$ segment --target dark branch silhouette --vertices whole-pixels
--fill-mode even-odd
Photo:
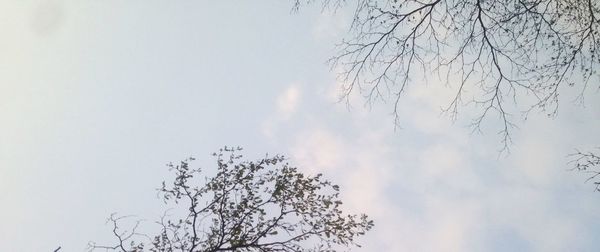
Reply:
[[[175,178],[171,183],[164,183],[158,192],[163,201],[184,213],[180,216],[166,212],[157,223],[160,231],[154,235],[141,234],[138,230],[141,222],[137,220],[129,230],[121,230],[120,223],[129,216],[112,215],[109,219],[115,241],[112,245],[101,245],[90,243],[90,251],[101,249],[112,251],[201,251],[205,252],[230,251],[335,251],[339,248],[346,248],[357,245],[355,239],[372,228],[373,222],[364,215],[346,215],[340,210],[339,187],[324,179],[321,175],[307,176],[285,162],[285,157],[278,155],[264,158],[256,161],[243,161],[238,153],[241,148],[225,148],[214,154],[217,160],[217,172],[215,176],[199,179],[202,170],[190,167],[193,157],[176,164],[168,164],[169,168],[174,172]]]
[[[475,114],[470,125],[474,131],[481,131],[482,124],[491,116],[496,116],[501,121],[499,132],[501,147],[500,153],[509,151],[512,130],[516,127],[515,116],[520,114],[525,120],[534,111],[552,117],[557,114],[561,96],[564,100],[566,87],[578,88],[573,100],[583,103],[586,91],[590,84],[599,89],[600,39],[600,2],[593,0],[349,0],[295,0],[294,8],[299,9],[303,3],[320,2],[325,7],[336,9],[353,4],[355,9],[349,33],[338,46],[338,51],[330,60],[343,85],[341,100],[349,101],[351,94],[358,93],[365,97],[368,105],[378,101],[391,103],[396,125],[400,122],[399,106],[403,96],[411,86],[424,85],[430,78],[436,78],[444,85],[453,88],[453,95],[449,96],[447,105],[441,111],[454,121],[463,107],[475,108]],[[598,153],[585,152],[575,154],[575,170],[591,174],[590,181],[598,179]]]
[[[595,186],[595,191],[600,191],[600,155],[591,151],[584,152],[577,150],[576,153],[569,155],[572,159],[571,162],[573,166],[572,170],[575,170],[590,175],[586,181],[587,182],[592,181]]]
[[[600,2],[590,0],[373,0],[333,1],[322,1],[324,5],[339,8],[344,4],[355,4],[356,8],[348,38],[338,45],[339,52],[330,60],[344,84],[342,98],[349,99],[351,93],[358,92],[364,95],[369,103],[381,100],[391,102],[395,121],[399,122],[399,102],[411,85],[423,85],[426,80],[435,77],[454,89],[454,95],[443,111],[454,120],[461,107],[472,104],[480,111],[471,124],[474,130],[479,130],[483,120],[495,114],[502,122],[500,132],[503,150],[507,150],[511,140],[511,131],[514,127],[514,114],[521,112],[525,119],[531,111],[539,111],[551,116],[557,115],[561,86],[579,86],[581,101],[591,79],[598,80],[597,66],[600,59]],[[296,7],[310,1],[295,0]]]

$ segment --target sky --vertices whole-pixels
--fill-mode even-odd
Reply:
[[[210,168],[214,161],[210,154],[225,145],[245,147],[244,154],[251,159],[280,152],[307,174],[322,173],[340,186],[346,212],[367,213],[375,222],[375,228],[359,240],[363,251],[596,251],[600,228],[600,196],[584,175],[569,170],[567,155],[577,148],[585,149],[599,144],[600,98],[596,89],[588,92],[585,107],[564,99],[557,118],[534,115],[514,130],[510,154],[499,154],[498,122],[491,118],[481,133],[473,133],[468,126],[470,117],[468,109],[454,123],[440,114],[440,107],[447,104],[452,87],[414,81],[400,107],[400,128],[395,128],[388,104],[366,105],[359,93],[352,96],[348,104],[338,102],[340,84],[325,61],[334,54],[334,45],[346,35],[351,9],[328,14],[315,5],[291,13],[292,1],[269,1],[47,0],[0,1],[0,251],[51,251],[61,245],[64,251],[85,251],[88,241],[110,242],[110,226],[105,222],[110,213],[134,214],[152,221],[165,210],[154,189],[170,175],[165,165],[193,155],[198,166]]]

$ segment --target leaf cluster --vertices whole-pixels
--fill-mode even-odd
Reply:
[[[332,251],[357,245],[355,239],[373,227],[373,221],[368,219],[366,215],[345,215],[340,208],[342,203],[339,199],[339,187],[324,179],[321,174],[314,176],[306,176],[296,168],[286,163],[285,157],[278,155],[253,161],[244,161],[239,153],[241,148],[224,148],[215,154],[217,165],[217,171],[214,177],[204,177],[204,182],[198,182],[202,171],[191,167],[192,158],[184,160],[177,164],[168,164],[175,176],[171,183],[164,182],[158,193],[165,203],[177,206],[185,206],[184,217],[178,218],[165,214],[158,223],[160,227],[160,233],[141,240],[133,240],[135,231],[123,233],[114,232],[119,244],[115,246],[92,246],[92,249],[107,248],[123,251],[205,251],[209,252],[218,251]],[[117,222],[113,221],[116,230]]]

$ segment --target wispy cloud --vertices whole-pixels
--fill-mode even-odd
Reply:
[[[291,119],[296,112],[298,107],[301,102],[302,94],[299,84],[295,83],[290,85],[277,96],[274,102],[276,109],[273,114],[264,120],[263,121],[260,127],[261,127],[262,134],[268,138],[272,138],[276,133],[279,127],[282,123]]]
[[[543,140],[561,129],[533,130],[523,129],[525,135],[514,135],[521,145],[510,156],[498,159],[494,135],[472,136],[469,129],[439,116],[439,101],[422,99],[418,96],[408,95],[407,101],[426,104],[401,111],[405,117],[403,130],[394,131],[391,125],[381,123],[385,113],[380,110],[362,113],[370,108],[360,107],[348,113],[342,103],[336,108],[298,115],[286,123],[299,126],[285,134],[295,136],[281,140],[294,161],[300,168],[312,173],[320,172],[341,185],[345,208],[351,212],[366,212],[376,221],[375,229],[360,241],[364,246],[361,251],[564,251],[571,247],[585,248],[587,239],[577,237],[577,233],[596,232],[593,225],[585,224],[585,220],[593,217],[588,210],[583,212],[564,209],[565,195],[555,193],[564,189],[563,181],[558,179],[558,175],[565,172],[559,154],[565,139]],[[330,104],[330,96],[319,96],[319,103]],[[597,209],[597,205],[589,205],[588,209]],[[585,198],[576,198],[575,203]]]
[[[277,99],[277,105],[280,117],[284,119],[289,119],[293,114],[296,110],[300,101],[301,97],[301,92],[298,86],[292,83],[285,91],[281,93]]]

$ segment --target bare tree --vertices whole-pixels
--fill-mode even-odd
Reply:
[[[339,45],[339,52],[330,60],[344,84],[342,97],[347,99],[354,91],[363,94],[369,103],[379,100],[391,101],[396,124],[399,120],[399,103],[403,95],[410,86],[423,84],[422,80],[435,77],[454,89],[454,95],[443,110],[454,119],[463,105],[475,105],[479,112],[472,122],[473,129],[478,130],[485,118],[496,114],[502,122],[500,133],[504,149],[509,146],[515,112],[522,112],[525,119],[531,111],[545,112],[550,117],[557,113],[562,86],[577,86],[580,90],[579,101],[583,101],[583,94],[592,79],[598,80],[597,66],[600,59],[600,3],[595,0],[364,0],[346,1],[324,0],[325,5],[337,8],[344,3],[357,5],[348,38]],[[296,8],[307,1],[296,0]],[[531,102],[519,108],[516,104]]]
[[[500,119],[501,152],[507,151],[511,142],[511,131],[515,126],[515,114],[521,114],[525,120],[531,112],[540,112],[552,117],[558,113],[560,94],[570,87],[578,88],[574,100],[583,103],[586,90],[592,85],[597,89],[599,81],[598,66],[600,62],[600,2],[595,0],[347,0],[321,0],[325,7],[340,8],[346,4],[355,4],[355,9],[350,30],[346,38],[338,46],[339,51],[330,60],[343,84],[341,99],[348,101],[352,93],[361,93],[370,105],[376,101],[391,102],[396,125],[400,121],[399,110],[401,98],[412,85],[422,85],[433,77],[455,91],[442,111],[455,121],[461,107],[468,106],[475,107],[477,112],[471,124],[474,131],[479,131],[482,124],[488,117],[495,115]],[[569,156],[576,158],[574,170],[592,174],[588,179],[599,185],[599,154],[592,152],[578,152]],[[294,0],[296,8],[316,0]]]
[[[600,191],[600,155],[592,151],[583,152],[578,150],[576,153],[570,155],[572,158],[571,162],[573,165],[573,170],[579,171],[589,175],[589,176],[586,182],[592,181],[595,186],[595,191]]]
[[[242,156],[237,153],[241,148],[225,148],[214,154],[217,158],[217,173],[214,177],[199,179],[202,170],[190,167],[191,158],[185,160],[176,165],[172,163],[168,165],[175,174],[174,180],[170,183],[164,183],[158,192],[165,202],[183,210],[183,216],[178,218],[166,213],[157,223],[161,230],[153,236],[138,231],[141,221],[136,221],[129,230],[121,230],[120,223],[127,217],[112,215],[109,220],[113,227],[114,244],[108,246],[90,243],[91,251],[102,249],[117,251],[201,251],[334,251],[338,248],[347,248],[357,245],[354,238],[361,236],[373,227],[373,221],[368,219],[366,215],[344,215],[340,208],[339,187],[324,179],[321,175],[307,176],[285,162],[285,158],[279,155],[263,158],[256,161],[241,161]]]

